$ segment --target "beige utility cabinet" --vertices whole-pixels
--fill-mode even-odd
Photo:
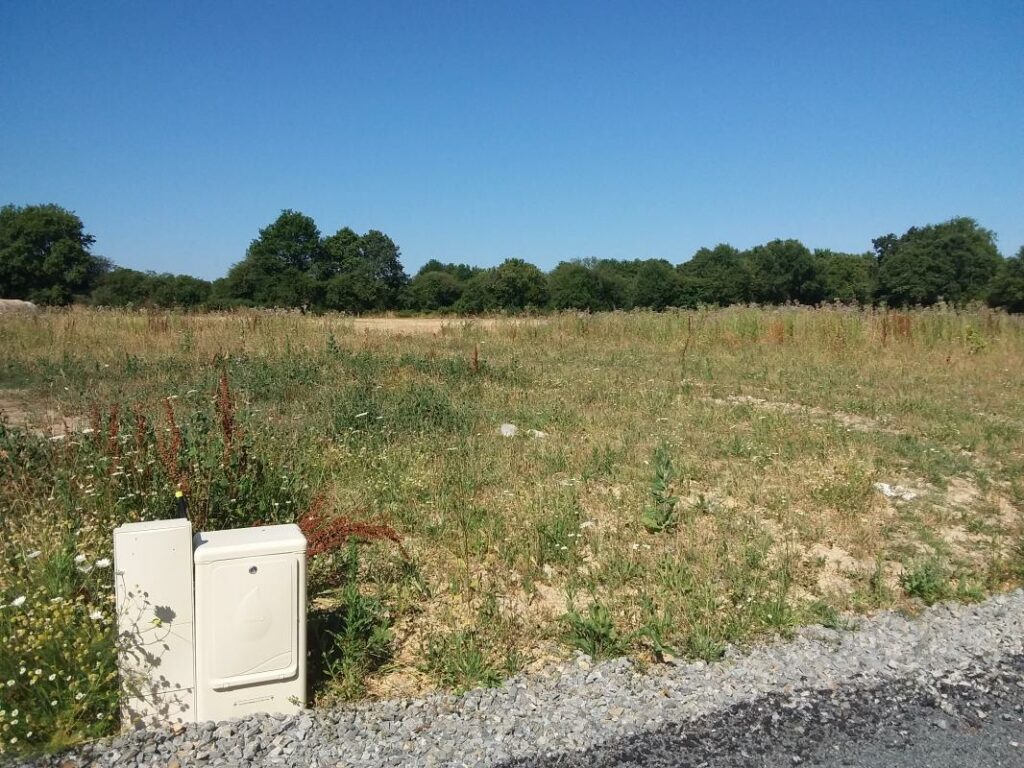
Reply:
[[[184,518],[124,524],[114,531],[113,540],[116,609],[118,622],[118,658],[120,675],[122,722],[134,726],[195,721],[193,623],[193,541],[191,525]]]
[[[196,716],[197,721],[230,719],[256,712],[293,713],[305,706],[306,675],[305,671],[306,641],[305,611],[306,573],[306,540],[297,525],[277,525],[253,528],[196,533],[193,540],[195,612]]]

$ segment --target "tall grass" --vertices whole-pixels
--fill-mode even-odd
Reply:
[[[1024,320],[989,311],[737,307],[693,312],[569,314],[523,322],[457,323],[422,334],[364,333],[345,317],[249,312],[213,315],[73,310],[0,318],[0,407],[10,414],[0,437],[3,556],[0,560],[0,672],[14,675],[0,707],[4,750],[62,743],[115,728],[108,579],[100,569],[83,575],[74,566],[108,558],[114,524],[171,514],[175,489],[186,490],[196,521],[213,528],[302,519],[333,545],[312,558],[319,700],[493,683],[525,666],[583,649],[594,655],[628,652],[656,660],[674,654],[715,660],[728,646],[818,620],[841,627],[844,612],[976,594],[1019,584],[1024,484]],[[8,642],[19,628],[54,650],[55,597],[72,598],[79,658]],[[74,706],[59,699],[49,720],[21,667],[45,684],[51,674],[99,686]],[[913,501],[891,500],[875,489],[879,481],[915,489]],[[521,428],[513,439],[497,433],[504,421]],[[15,708],[44,723],[30,730]],[[362,541],[358,558],[343,543]]]

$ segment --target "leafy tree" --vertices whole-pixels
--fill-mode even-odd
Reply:
[[[702,304],[725,306],[750,301],[750,276],[745,262],[739,250],[727,244],[719,244],[714,249],[700,248],[691,259],[678,267],[684,304],[691,306]]]
[[[535,266],[520,259],[508,259],[498,266],[494,271],[490,288],[497,306],[508,311],[520,311],[529,307],[538,308],[546,306],[548,297],[547,281],[543,273]]]
[[[109,262],[90,253],[95,238],[84,232],[83,222],[72,212],[53,204],[21,206],[7,205],[0,208],[0,298],[24,299],[45,304],[68,304],[76,295],[87,294],[97,280],[109,267]]]
[[[321,251],[314,263],[311,273],[320,284],[317,302],[331,309],[355,312],[396,308],[408,279],[400,262],[398,247],[388,236],[376,230],[372,230],[361,236],[346,226],[323,241]]]
[[[671,306],[678,306],[680,299],[680,285],[676,271],[670,263],[664,260],[656,259],[650,259],[638,263],[633,288],[633,306],[650,308],[656,310],[661,310]]]
[[[800,241],[793,239],[785,240],[778,239],[755,247],[745,254],[750,274],[750,297],[752,301],[764,304],[783,304],[789,302],[813,304],[822,300],[824,292],[817,266],[812,254]]]
[[[409,287],[410,304],[412,308],[425,311],[433,311],[452,308],[463,294],[463,281],[447,271],[433,270],[431,271],[420,271],[411,281]]]
[[[91,295],[91,303],[101,306],[122,307],[132,305],[143,305],[149,301],[151,290],[151,276],[141,271],[124,268],[115,268],[101,277]]]
[[[823,290],[823,300],[831,302],[870,304],[875,293],[877,281],[877,262],[872,254],[851,254],[835,252],[825,249],[817,249],[814,253]]]
[[[547,276],[551,307],[555,309],[570,309],[596,311],[608,308],[602,296],[602,284],[599,275],[592,269],[580,262],[562,262]]]
[[[312,218],[293,210],[285,209],[272,224],[260,230],[259,235],[249,246],[247,256],[258,262],[271,262],[303,272],[309,271],[314,264],[319,261],[322,245],[320,232]]]
[[[161,307],[173,307],[192,308],[202,305],[209,299],[211,292],[211,282],[187,275],[160,274],[153,276],[151,298],[154,304]]]
[[[296,307],[306,305],[316,296],[316,281],[311,272],[314,265],[322,262],[320,232],[311,218],[293,210],[284,210],[272,224],[260,230],[259,235],[249,246],[244,260],[232,266],[227,276],[226,289],[231,299],[262,306]]]
[[[210,297],[211,284],[207,281],[185,275],[159,274],[117,267],[102,277],[92,294],[91,301],[94,305],[109,306],[139,306],[150,305],[162,307],[179,307],[190,308],[205,304]]]
[[[322,284],[323,304],[326,308],[358,314],[381,308],[387,304],[380,283],[375,280],[370,264],[360,260],[338,273]]]
[[[402,288],[408,283],[408,278],[400,261],[400,250],[391,238],[377,230],[370,230],[360,238],[359,244],[361,257],[368,265],[374,281],[380,285],[376,309],[387,309],[397,307]]]
[[[344,227],[322,241],[320,250],[310,269],[315,280],[326,281],[338,274],[347,271],[355,270],[362,259],[360,247],[360,237],[355,231],[348,227]]]
[[[598,278],[600,292],[599,296],[601,308],[606,310],[627,309],[632,308],[632,298],[634,293],[635,269],[625,262],[608,259],[591,262],[585,262]]]
[[[1000,266],[991,284],[988,297],[988,303],[994,307],[1000,307],[1014,313],[1024,313],[1024,246],[1022,246],[1014,257],[1004,260]]]
[[[891,305],[932,304],[940,300],[962,303],[983,298],[1002,261],[995,243],[995,234],[979,226],[972,218],[959,217],[940,224],[911,228],[896,240],[891,234],[874,240],[878,263],[878,297]]]
[[[464,264],[443,263],[435,259],[431,259],[422,266],[417,272],[417,276],[430,272],[441,272],[449,274],[455,277],[461,282],[468,280],[476,274],[482,269]]]
[[[495,269],[480,270],[464,284],[462,294],[455,305],[455,311],[461,314],[478,314],[495,311],[500,307],[495,291]]]

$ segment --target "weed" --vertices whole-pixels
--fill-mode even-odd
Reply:
[[[906,569],[901,576],[901,584],[904,590],[909,596],[919,598],[928,606],[951,596],[948,572],[942,562],[934,556],[919,560]]]
[[[445,686],[460,691],[481,685],[486,686],[495,686],[500,682],[501,676],[488,657],[485,646],[478,633],[471,630],[465,630],[434,636],[429,639],[425,652],[427,669]]]
[[[654,468],[654,476],[650,485],[650,492],[654,502],[644,510],[642,522],[648,532],[656,533],[674,530],[679,522],[676,508],[679,500],[673,493],[673,485],[675,478],[675,471],[667,447],[662,443],[656,449],[653,456]]]
[[[317,662],[313,668],[316,678],[313,683],[315,689],[319,689],[321,699],[350,699],[363,694],[365,677],[390,659],[393,641],[390,619],[380,600],[363,594],[358,581],[359,567],[357,545],[352,541],[337,568],[343,576],[343,584],[329,607],[313,611],[309,617],[310,654]]]
[[[598,601],[593,601],[583,613],[570,609],[564,617],[567,628],[567,641],[571,646],[595,659],[614,657],[624,654],[627,648],[627,640],[620,635],[607,608]]]

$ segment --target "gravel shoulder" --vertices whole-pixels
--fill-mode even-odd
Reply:
[[[743,654],[731,653],[721,663],[664,665],[641,670],[626,658],[598,664],[581,655],[538,676],[514,678],[500,688],[420,699],[373,702],[290,717],[254,717],[222,724],[202,723],[179,730],[129,734],[36,761],[33,765],[194,765],[425,766],[728,765],[943,765],[924,754],[918,762],[897,761],[883,750],[902,746],[904,757],[921,741],[899,735],[927,732],[941,754],[943,738],[966,750],[978,723],[994,730],[1003,753],[986,752],[990,759],[969,758],[970,752],[950,752],[962,764],[969,759],[987,765],[1024,765],[1024,754],[1011,745],[1013,732],[1024,738],[1020,704],[1024,701],[1024,591],[1020,590],[974,605],[939,604],[913,619],[889,612],[862,620],[856,632],[806,627],[791,641],[762,646]],[[830,754],[825,745],[840,745],[840,751]],[[864,734],[881,734],[877,742]]]

